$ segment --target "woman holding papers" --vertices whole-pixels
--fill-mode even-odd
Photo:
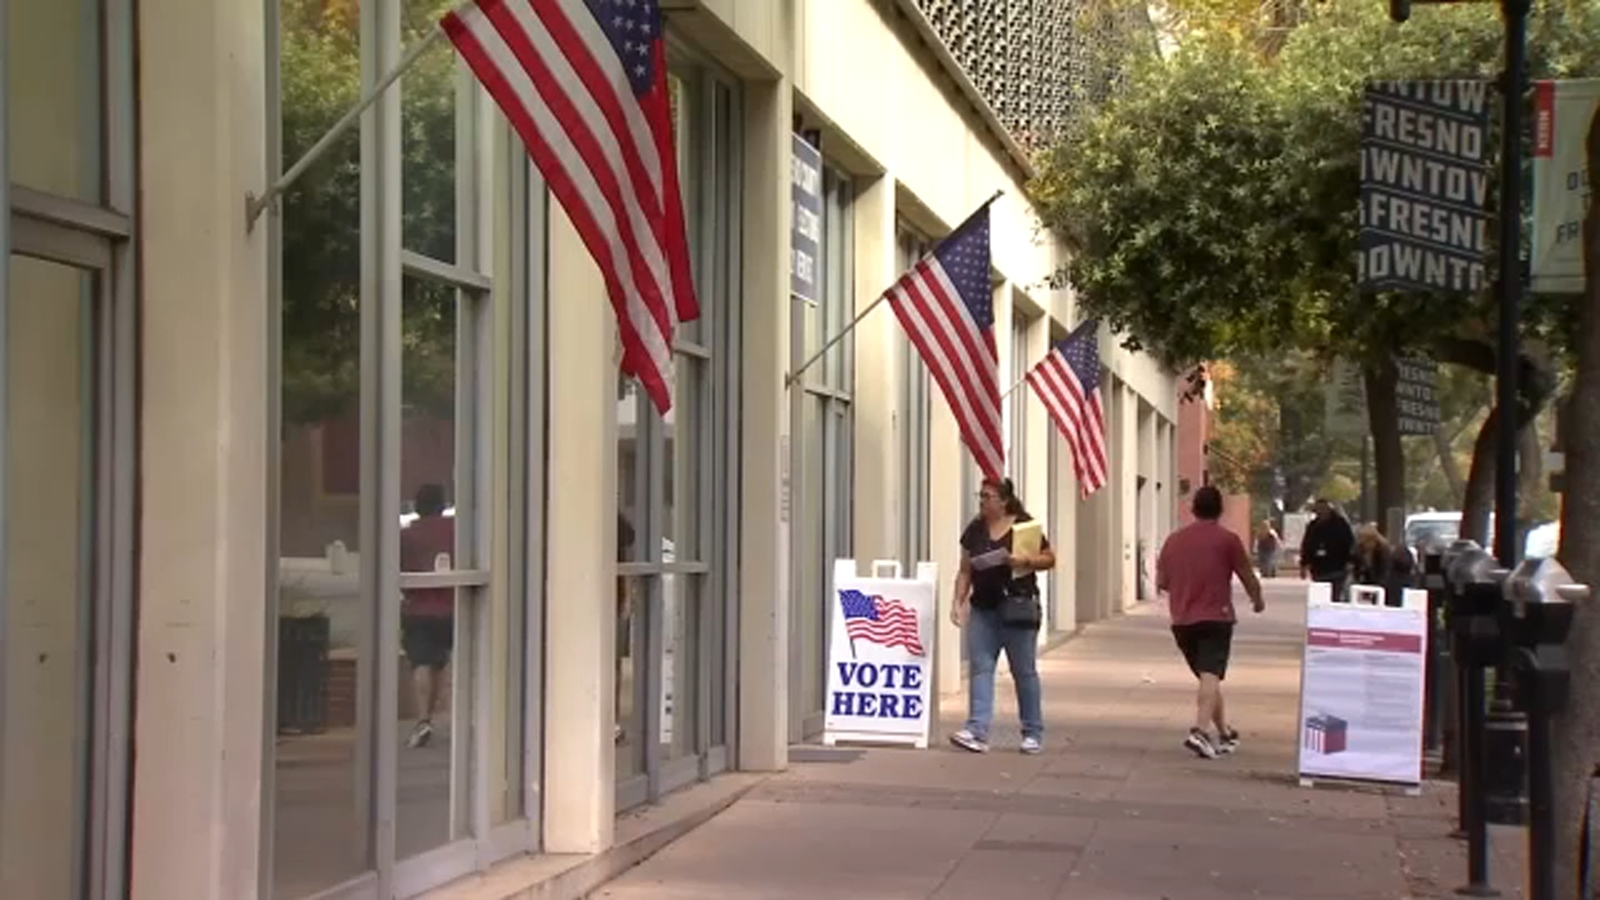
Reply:
[[[994,710],[995,669],[1001,650],[1005,652],[1016,690],[1022,732],[1021,753],[1036,754],[1042,751],[1043,722],[1040,680],[1036,669],[1037,633],[1042,620],[1036,572],[1051,569],[1056,560],[1040,525],[1025,512],[1009,479],[988,479],[981,484],[979,513],[961,535],[961,564],[956,577],[952,621],[964,630],[968,646],[970,683],[969,717],[964,728],[949,737],[956,746],[979,754],[988,750],[988,733]]]

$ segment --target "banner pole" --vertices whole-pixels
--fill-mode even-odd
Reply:
[[[435,27],[428,35],[409,49],[399,62],[364,94],[356,105],[346,112],[302,157],[262,194],[258,196],[251,192],[246,193],[247,232],[252,230],[260,215],[343,135],[421,56],[445,35],[443,28]]]

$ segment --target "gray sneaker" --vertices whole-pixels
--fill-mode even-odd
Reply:
[[[1037,736],[1024,736],[1019,747],[1021,753],[1029,755],[1036,755],[1042,753],[1042,742]]]
[[[974,753],[986,753],[989,749],[987,742],[983,739],[976,736],[969,729],[962,729],[950,735],[949,741],[956,746]]]
[[[1199,757],[1205,759],[1215,759],[1219,754],[1216,746],[1208,734],[1198,729],[1191,729],[1189,733],[1183,742],[1183,746]]]
[[[1236,729],[1230,727],[1225,731],[1219,731],[1218,737],[1214,746],[1220,755],[1233,754],[1238,748],[1240,743],[1240,736]]]

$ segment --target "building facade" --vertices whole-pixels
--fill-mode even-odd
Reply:
[[[1079,320],[1070,293],[1045,288],[1064,251],[1038,230],[1025,198],[1024,112],[980,91],[922,5],[905,0],[671,0],[665,3],[678,156],[701,316],[675,336],[675,408],[662,417],[619,371],[616,328],[597,268],[497,109],[441,40],[253,220],[246,211],[432,30],[447,0],[0,0],[4,47],[3,225],[0,499],[0,672],[0,896],[142,900],[425,896],[488,872],[510,897],[540,877],[539,861],[599,858],[619,847],[619,818],[735,771],[776,772],[820,732],[832,559],[934,561],[942,583],[934,644],[941,692],[961,690],[962,649],[943,612],[978,480],[948,410],[888,309],[873,313],[791,387],[784,376],[856,317],[917,257],[995,191],[992,274],[1002,381],[1012,384]],[[1058,547],[1045,642],[1135,603],[1140,558],[1175,522],[1177,401],[1172,374],[1101,335],[1111,482],[1085,501],[1043,406],[1023,387],[1005,401],[1007,457],[1023,498]],[[819,296],[790,296],[791,156],[799,133],[823,156]],[[416,622],[422,596],[449,611],[422,629]]]

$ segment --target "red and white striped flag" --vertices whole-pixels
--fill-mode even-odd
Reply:
[[[1105,421],[1100,388],[1100,363],[1097,338],[1098,320],[1091,320],[1082,324],[1065,339],[1053,345],[1049,354],[1029,371],[1025,378],[1047,408],[1051,417],[1065,437],[1073,454],[1075,472],[1080,488],[1080,497],[1087,497],[1107,482],[1108,470]]]
[[[442,18],[441,27],[513,126],[602,272],[617,320],[623,348],[623,371],[636,377],[661,414],[671,408],[672,342],[677,323],[698,318],[678,181],[661,14],[657,0],[471,0]]]
[[[1001,478],[1005,471],[997,352],[993,329],[989,204],[985,204],[899,279],[887,293],[891,307],[945,397],[957,421],[961,436],[986,478]]]

